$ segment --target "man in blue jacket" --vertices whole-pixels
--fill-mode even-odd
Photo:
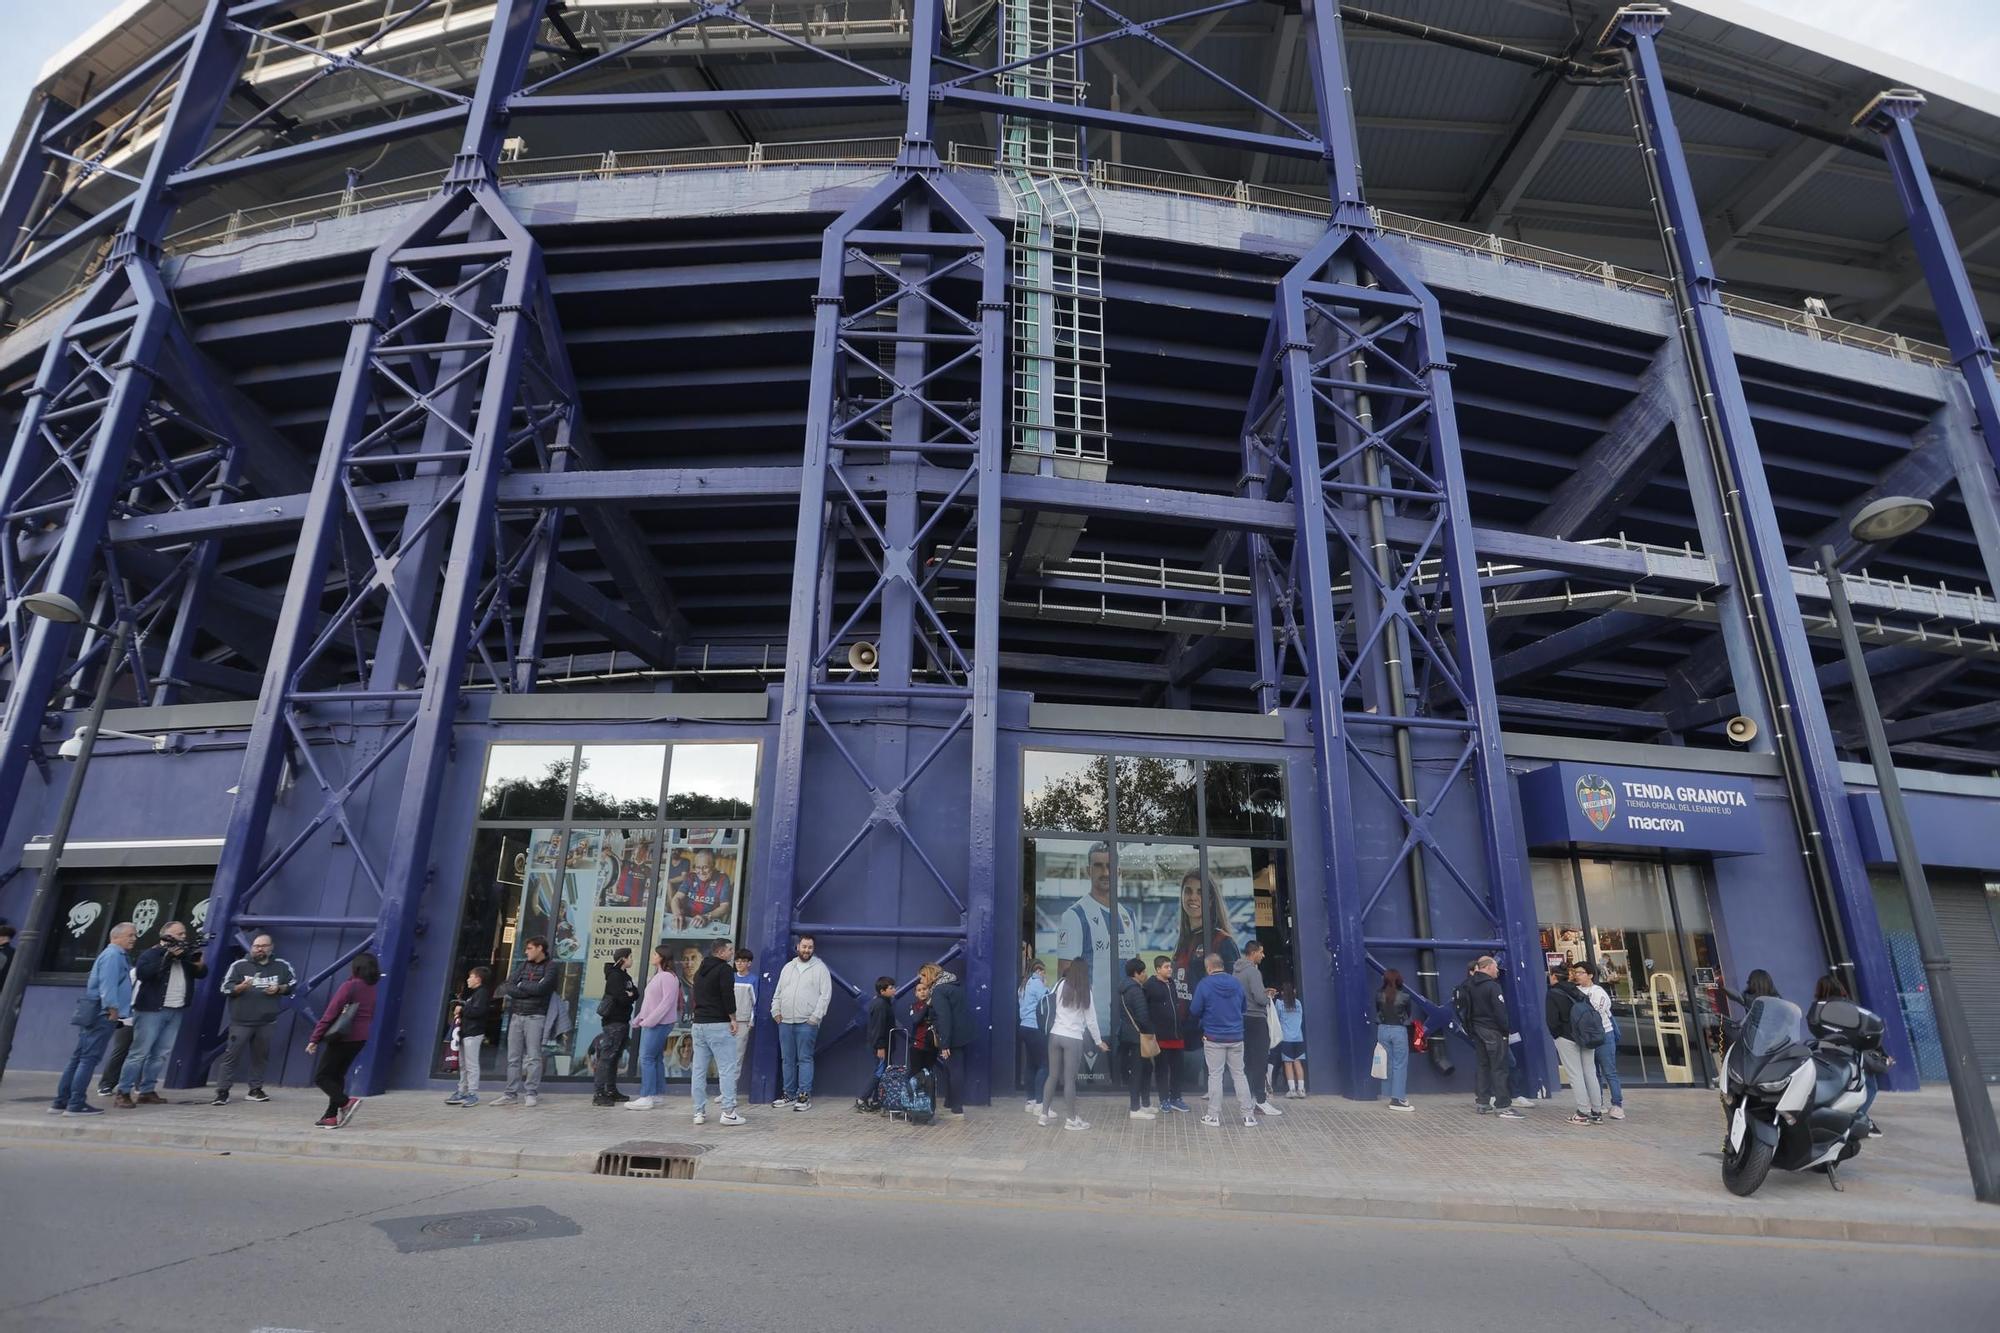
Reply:
[[[1225,1068],[1233,1080],[1245,1127],[1256,1127],[1255,1105],[1244,1063],[1244,1019],[1248,1001],[1242,984],[1224,970],[1222,954],[1212,951],[1205,959],[1207,974],[1193,992],[1188,1013],[1200,1023],[1208,1076],[1207,1109],[1200,1123],[1207,1126],[1219,1126]]]
[[[91,1105],[87,1099],[91,1078],[116,1025],[130,1013],[132,997],[130,950],[139,933],[131,922],[120,923],[111,928],[108,944],[94,962],[83,997],[79,997],[73,1022],[80,1030],[48,1113],[76,1115],[102,1114],[102,1108]]]

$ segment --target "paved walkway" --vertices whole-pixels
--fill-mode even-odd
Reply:
[[[848,1101],[828,1098],[807,1115],[748,1106],[745,1127],[692,1126],[684,1093],[649,1113],[593,1108],[585,1095],[548,1094],[537,1108],[445,1107],[441,1093],[400,1092],[369,1100],[346,1130],[320,1131],[309,1123],[323,1104],[310,1089],[277,1089],[272,1103],[209,1108],[205,1093],[169,1093],[172,1103],[83,1119],[45,1115],[54,1076],[11,1072],[0,1092],[0,1139],[57,1139],[577,1172],[595,1170],[600,1153],[635,1140],[680,1145],[699,1179],[939,1192],[975,1197],[1171,1202],[1251,1210],[1452,1219],[2000,1248],[2000,1209],[1972,1200],[1948,1091],[1883,1096],[1876,1109],[1887,1134],[1842,1169],[1845,1193],[1834,1193],[1821,1175],[1777,1173],[1749,1200],[1729,1196],[1719,1179],[1720,1113],[1712,1092],[1628,1091],[1629,1119],[1592,1128],[1568,1125],[1568,1105],[1543,1101],[1520,1122],[1479,1117],[1460,1095],[1416,1097],[1413,1113],[1325,1096],[1283,1103],[1285,1117],[1257,1127],[1204,1128],[1191,1115],[1132,1122],[1122,1097],[1089,1099],[1087,1133],[1040,1127],[1012,1100],[922,1127],[856,1114]]]

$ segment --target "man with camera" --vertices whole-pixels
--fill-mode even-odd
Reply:
[[[132,1047],[124,1062],[113,1102],[114,1107],[131,1108],[140,1103],[163,1104],[155,1088],[176,1042],[184,1015],[193,996],[193,983],[208,973],[183,923],[173,920],[162,929],[159,943],[141,954],[134,968],[136,983],[132,1005],[133,1031]]]
[[[229,1023],[226,1049],[214,1066],[215,1093],[210,1105],[227,1105],[241,1057],[248,1048],[248,1099],[256,1103],[269,1101],[263,1087],[269,1050],[270,1031],[297,982],[292,968],[285,960],[275,957],[273,937],[262,933],[253,939],[250,954],[232,963],[220,986],[229,1003]]]

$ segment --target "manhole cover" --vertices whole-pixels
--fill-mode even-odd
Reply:
[[[469,1213],[390,1219],[374,1223],[395,1243],[400,1253],[414,1253],[523,1240],[566,1238],[582,1234],[576,1223],[542,1206],[484,1210]]]

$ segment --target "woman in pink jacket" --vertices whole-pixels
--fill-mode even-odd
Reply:
[[[654,949],[652,975],[647,985],[635,1023],[640,1033],[639,1058],[641,1077],[640,1096],[622,1104],[627,1110],[648,1110],[663,1104],[665,1089],[665,1052],[669,1037],[680,1016],[681,986],[673,964],[673,949],[665,943]]]
[[[382,972],[374,954],[361,953],[352,961],[350,978],[342,982],[330,998],[310,1036],[305,1050],[310,1054],[324,1050],[319,1059],[314,1082],[328,1097],[327,1111],[315,1124],[328,1129],[344,1127],[362,1103],[360,1098],[347,1096],[345,1086],[347,1071],[372,1034],[377,985]]]

